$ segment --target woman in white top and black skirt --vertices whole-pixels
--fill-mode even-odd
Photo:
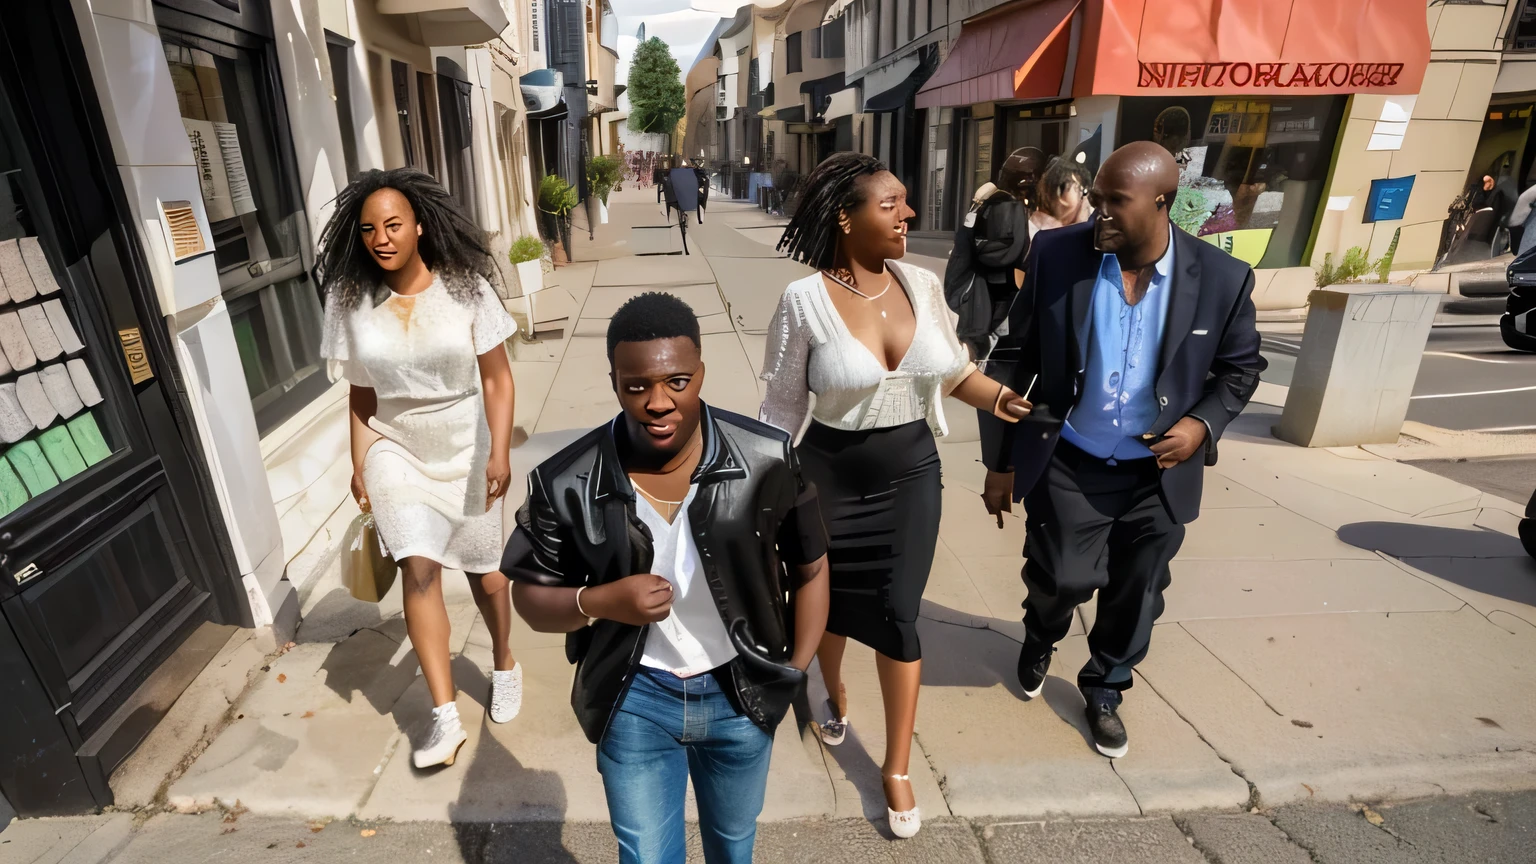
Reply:
[[[817,486],[830,539],[831,610],[817,659],[831,697],[832,719],[821,725],[824,742],[839,745],[847,731],[847,699],[839,668],[849,636],[875,649],[886,715],[887,747],[882,771],[891,829],[898,837],[910,837],[920,829],[920,817],[907,774],[920,680],[920,648],[915,621],[935,550],[940,517],[941,471],[934,436],[947,434],[941,403],[949,395],[1012,422],[1028,413],[1029,403],[977,370],[956,336],[955,322],[934,272],[895,262],[905,254],[908,219],[914,217],[903,184],[877,160],[857,153],[836,153],[809,175],[799,204],[778,247],[819,272],[788,285],[770,328],[762,377],[767,383],[761,418],[798,436],[797,451],[805,478]]]

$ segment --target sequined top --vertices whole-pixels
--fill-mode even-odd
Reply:
[[[936,436],[948,434],[941,401],[976,369],[956,336],[957,316],[947,307],[938,276],[925,269],[888,260],[886,264],[910,299],[916,320],[913,342],[894,370],[887,370],[881,361],[847,329],[818,272],[788,285],[770,325],[762,375],[767,387],[759,418],[796,435],[797,442],[810,418],[835,429],[856,430],[890,427],[925,419]]]

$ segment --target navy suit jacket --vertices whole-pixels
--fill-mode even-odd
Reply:
[[[1209,429],[1203,460],[1199,455],[1161,473],[1164,502],[1175,520],[1184,524],[1198,517],[1204,466],[1216,464],[1220,436],[1251,399],[1267,363],[1261,355],[1253,301],[1254,275],[1250,266],[1175,227],[1174,271],[1155,388],[1161,412],[1149,432],[1162,435],[1186,415],[1203,421]],[[991,363],[987,373],[1023,394],[1038,373],[1030,399],[1036,406],[1031,416],[1017,424],[1006,424],[985,412],[980,412],[983,463],[991,470],[1015,472],[1015,500],[1021,500],[1040,479],[1053,454],[1065,419],[1083,390],[1089,340],[1090,307],[1103,254],[1093,249],[1092,222],[1039,233],[1033,242],[1025,267],[1025,282],[1010,312],[1005,363]]]

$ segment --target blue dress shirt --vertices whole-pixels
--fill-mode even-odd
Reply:
[[[1126,303],[1120,263],[1113,253],[1104,253],[1092,297],[1083,392],[1069,415],[1061,436],[1090,455],[1113,462],[1150,457],[1152,452],[1138,437],[1148,432],[1160,412],[1155,390],[1158,363],[1170,297],[1174,252],[1172,229],[1167,251],[1155,265],[1154,274],[1141,301],[1134,306]]]

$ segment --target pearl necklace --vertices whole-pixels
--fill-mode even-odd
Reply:
[[[842,279],[832,272],[823,270],[822,273],[835,282],[853,293],[867,300],[872,302],[884,296],[892,286],[894,281],[892,277],[888,275],[888,279],[884,288],[878,293],[874,295],[865,294],[852,284]],[[888,317],[885,310],[881,308],[880,313],[883,319]]]

